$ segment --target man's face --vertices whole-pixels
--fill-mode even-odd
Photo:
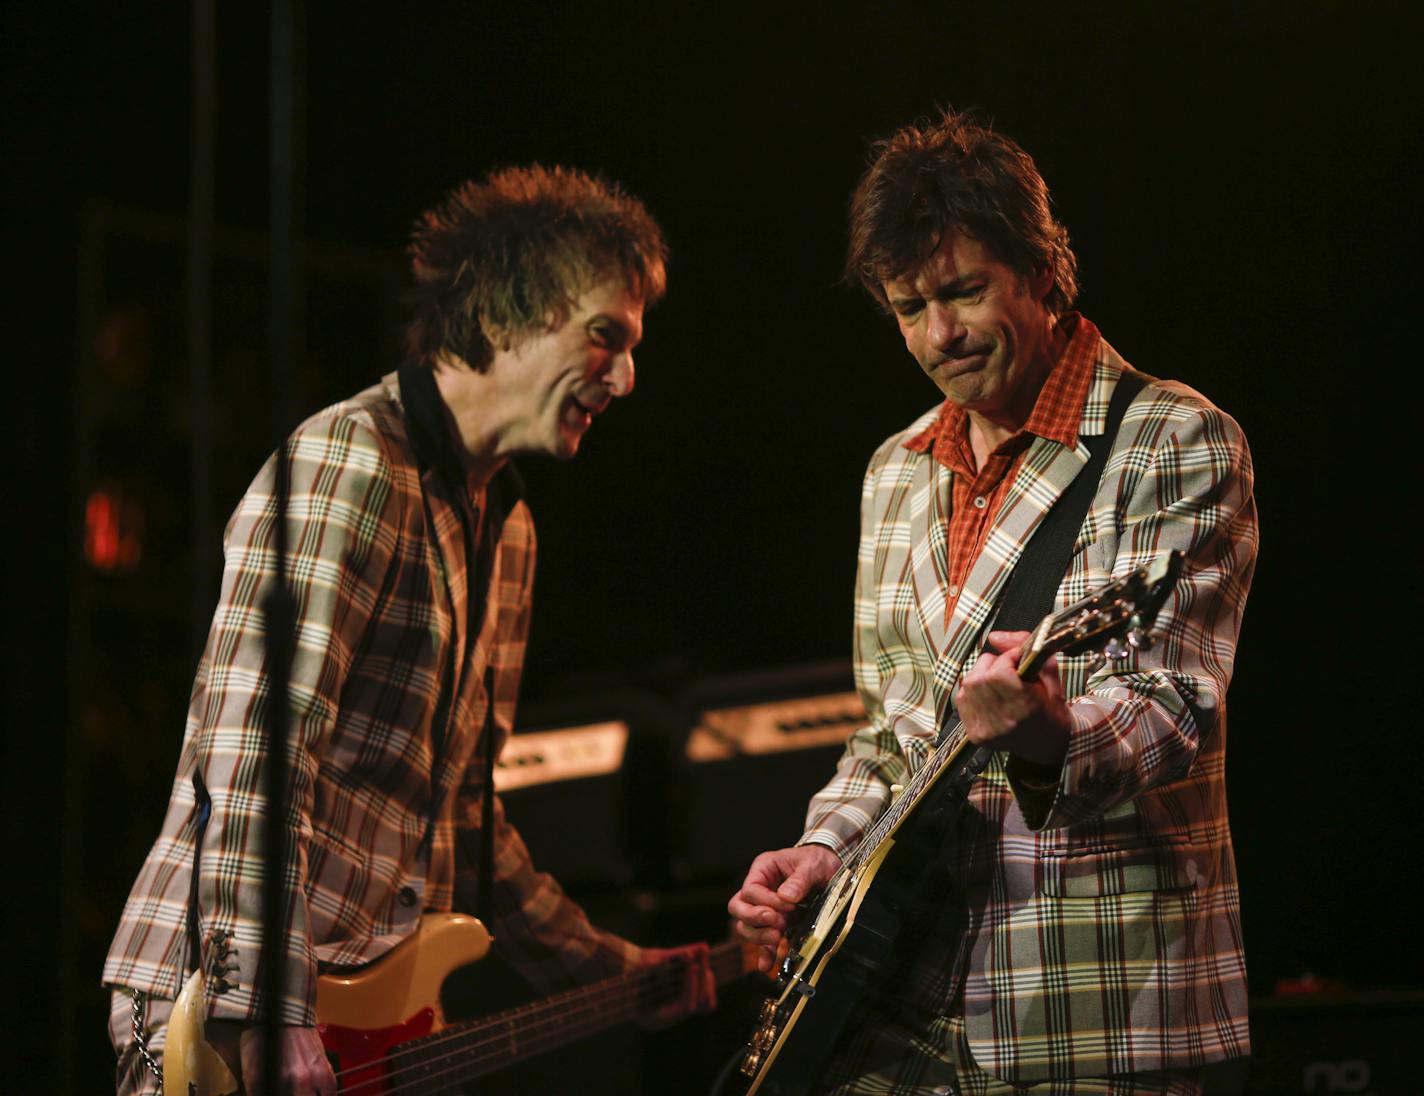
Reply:
[[[572,458],[594,417],[606,409],[613,399],[630,394],[634,386],[633,348],[642,340],[643,301],[632,294],[620,278],[601,281],[579,297],[562,323],[524,338],[497,352],[491,378],[497,385],[500,404],[513,411],[507,430],[508,452],[543,453],[563,459]]]
[[[922,266],[903,277],[881,283],[908,349],[928,376],[952,403],[997,421],[1027,418],[1048,368],[1047,351],[1051,317],[1042,302],[1052,283],[1052,270],[1023,279],[974,238],[952,231]]]

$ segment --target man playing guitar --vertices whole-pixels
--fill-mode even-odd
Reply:
[[[488,786],[488,767],[510,733],[524,654],[535,560],[534,523],[509,459],[531,453],[571,459],[596,417],[634,389],[633,352],[643,334],[643,311],[663,293],[666,249],[661,232],[641,203],[611,184],[569,169],[510,169],[458,188],[418,221],[410,249],[416,294],[404,365],[372,387],[302,423],[285,445],[291,471],[286,570],[296,609],[290,682],[292,741],[286,826],[294,844],[283,953],[262,956],[263,719],[271,684],[261,607],[274,582],[275,462],[261,470],[228,524],[220,599],[196,679],[170,809],[121,918],[102,976],[113,989],[112,1032],[120,1093],[156,1092],[169,1011],[193,966],[201,971],[208,1041],[226,1046],[252,1092],[258,1081],[257,1023],[271,1008],[281,1012],[284,1092],[331,1094],[337,1087],[316,1029],[318,973],[369,964],[414,934],[423,913],[488,907],[495,947],[546,992],[594,982],[681,957],[685,984],[670,1012],[710,1007],[714,993],[704,945],[669,951],[643,949],[594,927],[551,878],[537,871]],[[256,974],[262,961],[285,963],[285,997],[262,1001]],[[490,838],[489,893],[480,894],[482,834]]]
[[[741,936],[763,947],[762,969],[769,970],[801,904],[826,884],[925,762],[957,714],[970,743],[993,750],[946,835],[921,862],[919,888],[886,960],[811,1076],[779,1079],[772,1061],[764,1092],[1008,1094],[1041,1084],[1054,1093],[1196,1093],[1203,1064],[1248,1052],[1246,987],[1235,871],[1224,796],[1225,696],[1257,544],[1250,455],[1237,423],[1187,386],[1137,375],[1073,306],[1077,263],[1033,161],[1015,142],[952,111],[881,141],[852,201],[848,271],[895,320],[906,346],[944,401],[879,447],[865,476],[854,619],[855,675],[870,723],[852,735],[832,781],[813,799],[800,843],[758,857],[729,907]],[[1140,386],[1125,411],[1070,554],[1066,549],[1054,609],[1177,550],[1184,570],[1159,614],[1157,646],[1099,666],[1088,655],[1059,656],[1028,677],[1018,673],[1026,633],[991,630],[998,599],[1033,533],[1085,463],[1084,440],[1103,435],[1113,390],[1128,375]],[[818,1002],[804,983],[801,1023],[813,1022]],[[771,1038],[748,1059],[775,1057]]]

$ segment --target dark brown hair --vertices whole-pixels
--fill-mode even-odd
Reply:
[[[1077,293],[1077,260],[1069,244],[1066,228],[1052,217],[1047,187],[1030,156],[1016,142],[978,122],[971,114],[945,110],[939,121],[920,120],[873,144],[871,162],[851,199],[850,239],[845,272],[848,281],[861,283],[882,306],[888,305],[882,284],[910,274],[934,253],[948,232],[958,230],[984,244],[998,258],[1023,278],[1051,266],[1055,279],[1043,303],[1055,314],[1070,309]]]
[[[485,368],[493,351],[483,322],[517,337],[564,318],[580,294],[604,278],[621,276],[630,292],[649,306],[664,294],[667,247],[661,230],[641,202],[615,184],[570,168],[536,166],[498,170],[484,181],[464,183],[416,221],[409,248],[413,278],[413,316],[405,333],[409,357],[429,364],[442,349],[458,355],[476,369]]]

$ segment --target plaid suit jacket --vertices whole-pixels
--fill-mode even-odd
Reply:
[[[523,499],[513,502],[497,537],[483,619],[469,645],[467,546],[459,508],[485,505],[484,491],[457,498],[459,487],[419,456],[396,373],[302,424],[287,443],[291,472],[288,573],[297,608],[291,688],[293,750],[287,823],[294,840],[284,1022],[312,1024],[317,964],[356,965],[378,957],[412,931],[422,910],[474,909],[484,775],[477,742],[492,699],[498,749],[511,731],[528,626],[536,546],[532,518]],[[274,461],[268,462],[242,499],[227,528],[221,594],[194,685],[178,769],[162,830],[133,887],[104,967],[103,981],[173,998],[187,973],[187,915],[195,849],[202,844],[196,910],[214,1017],[251,1021],[260,1014],[256,978],[261,953],[264,712],[270,695],[261,606],[274,576]],[[594,928],[551,878],[533,870],[525,847],[497,804],[491,929],[500,949],[545,989],[621,971],[637,961],[637,948]],[[211,817],[202,828],[192,781],[197,774],[211,798]],[[493,666],[493,699],[486,694],[485,667]]]
[[[1171,548],[1186,553],[1186,570],[1159,618],[1156,646],[1090,674],[1087,656],[1059,659],[1074,725],[1057,789],[1036,792],[1019,782],[1001,754],[975,783],[961,816],[951,870],[959,882],[948,942],[925,944],[903,993],[945,1011],[961,1000],[970,1048],[983,1070],[1012,1082],[1182,1067],[1248,1052],[1246,985],[1236,879],[1224,788],[1225,696],[1257,545],[1251,462],[1245,439],[1233,420],[1184,385],[1151,380],[1127,410],[1056,597],[1059,609]],[[865,475],[855,608],[855,674],[870,724],[852,735],[834,778],[812,801],[803,842],[823,843],[844,856],[930,752],[960,677],[974,661],[1006,579],[1040,520],[1087,460],[1087,449],[1034,439],[947,622],[945,545],[951,473],[930,455],[902,448],[934,418],[933,410],[878,448]],[[1102,435],[1111,392],[1127,364],[1101,339],[1078,434]]]

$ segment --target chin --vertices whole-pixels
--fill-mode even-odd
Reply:
[[[582,439],[581,435],[565,435],[560,436],[549,451],[551,456],[560,461],[572,460],[578,453]]]

